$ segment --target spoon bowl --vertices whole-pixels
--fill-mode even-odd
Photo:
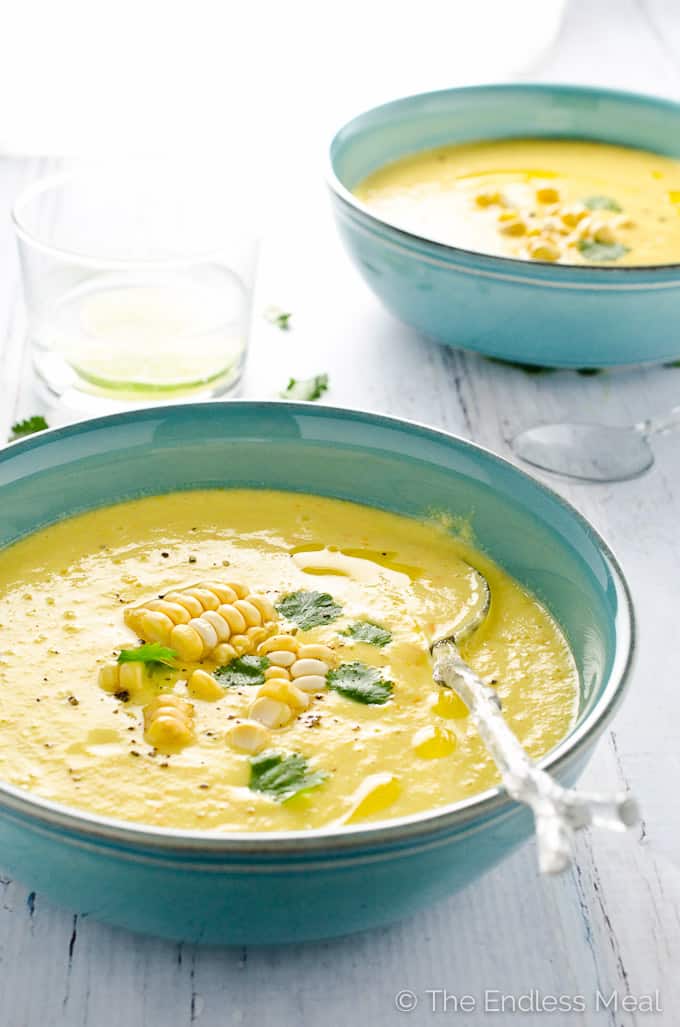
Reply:
[[[521,432],[510,443],[516,455],[533,466],[582,481],[607,482],[627,480],[640,476],[654,464],[654,456],[645,434],[636,426],[618,427],[584,423],[541,424]]]

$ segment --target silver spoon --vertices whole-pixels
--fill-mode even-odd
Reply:
[[[649,443],[649,437],[680,426],[680,406],[671,409],[666,415],[641,421],[633,425],[619,427],[581,423],[568,423],[539,425],[521,432],[509,443],[517,456],[534,466],[580,480],[605,482],[625,480],[639,476],[654,464],[654,455]]]
[[[491,595],[488,583],[482,574],[473,567],[477,583],[477,602],[463,625],[440,636],[431,647],[434,662],[433,673],[435,682],[456,691],[464,702],[487,750],[499,769],[503,785],[512,798],[529,806],[534,816],[540,872],[550,874],[561,872],[571,864],[574,833],[589,824],[621,832],[639,820],[637,804],[627,792],[605,795],[564,788],[547,773],[535,765],[503,717],[500,698],[460,656],[459,645],[482,624],[490,608]]]

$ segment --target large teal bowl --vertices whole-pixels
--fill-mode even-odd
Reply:
[[[578,722],[570,736],[544,761],[563,782],[575,780],[622,696],[633,650],[633,616],[625,582],[610,550],[586,521],[560,498],[506,462],[462,440],[403,421],[327,407],[246,401],[168,407],[108,417],[48,432],[8,447],[0,456],[0,545],[5,546],[42,526],[81,511],[138,496],[191,488],[263,487],[334,496],[420,518],[437,511],[471,519],[478,544],[548,605],[568,635],[580,672],[582,691]],[[0,783],[0,862],[11,875],[66,907],[134,930],[207,943],[267,943],[329,937],[391,922],[474,881],[532,834],[531,817],[500,789],[426,814],[369,826],[298,833],[216,835],[149,828],[87,815]]]
[[[680,265],[641,267],[577,267],[486,255],[436,243],[378,219],[351,192],[370,171],[409,153],[450,143],[507,137],[567,137],[598,140],[642,148],[680,158],[680,104],[630,93],[568,86],[519,84],[461,88],[407,97],[373,109],[348,122],[335,136],[330,147],[330,186],[336,220],[342,240],[363,277],[384,305],[403,321],[437,341],[504,360],[560,367],[599,367],[671,361],[680,355]]]

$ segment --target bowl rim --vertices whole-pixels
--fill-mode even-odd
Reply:
[[[212,832],[150,826],[143,823],[102,816],[35,795],[0,779],[0,815],[15,813],[44,828],[62,830],[86,837],[91,842],[113,843],[148,850],[218,856],[303,855],[324,852],[340,853],[411,840],[421,841],[495,815],[504,816],[521,808],[500,785],[454,803],[398,818],[376,821],[368,825],[314,828],[309,830],[260,832]],[[569,765],[601,734],[617,710],[630,683],[631,670],[636,656],[636,620],[631,591],[618,559],[597,529],[569,502],[547,484],[485,446],[415,420],[360,409],[282,400],[233,399],[183,404],[165,404],[84,419],[65,426],[51,428],[7,444],[0,452],[0,466],[19,452],[23,454],[60,440],[66,442],[82,433],[136,421],[187,415],[200,418],[202,413],[252,407],[253,411],[284,408],[296,416],[346,420],[407,432],[421,438],[473,452],[519,476],[548,497],[574,519],[598,549],[606,564],[619,600],[613,663],[602,693],[587,715],[536,764],[551,770]]]
[[[561,264],[553,262],[518,258],[472,250],[435,240],[378,217],[344,185],[335,171],[333,149],[340,137],[353,123],[366,116],[398,109],[402,104],[416,103],[458,94],[483,94],[497,92],[524,94],[534,93],[546,95],[559,93],[569,95],[599,97],[667,109],[680,116],[680,102],[656,95],[605,87],[556,82],[540,82],[492,83],[453,87],[405,95],[363,110],[346,120],[334,132],[326,148],[325,179],[327,187],[343,203],[375,228],[387,229],[406,243],[416,242],[432,248],[446,266],[457,256],[477,259],[486,265],[521,270],[526,276],[528,269],[556,269],[558,275],[566,277],[575,271],[579,277],[587,277],[592,273],[594,277],[607,276],[626,277],[633,273],[647,276],[659,272],[680,271],[680,260],[672,263],[617,266],[613,265]],[[557,284],[545,282],[529,274],[526,279],[535,284]]]

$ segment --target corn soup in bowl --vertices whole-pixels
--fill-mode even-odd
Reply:
[[[581,518],[557,497],[509,464],[456,438],[388,418],[303,404],[239,402],[166,408],[116,416],[46,433],[11,446],[1,455],[0,678],[4,698],[0,729],[0,841],[7,870],[64,905],[131,929],[206,942],[280,942],[335,935],[389,922],[474,880],[532,833],[531,815],[508,798],[460,698],[434,684],[429,646],[440,626],[461,623],[475,602],[479,571],[492,591],[488,616],[463,647],[465,656],[501,694],[505,715],[529,752],[564,782],[574,781],[621,695],[632,650],[632,617],[624,581],[607,547]]]
[[[437,340],[507,360],[566,367],[599,367],[673,360],[680,352],[672,323],[680,309],[680,106],[654,98],[587,88],[536,85],[469,87],[411,97],[371,110],[345,125],[332,141],[330,184],[337,224],[349,253],[376,294],[396,316]]]

